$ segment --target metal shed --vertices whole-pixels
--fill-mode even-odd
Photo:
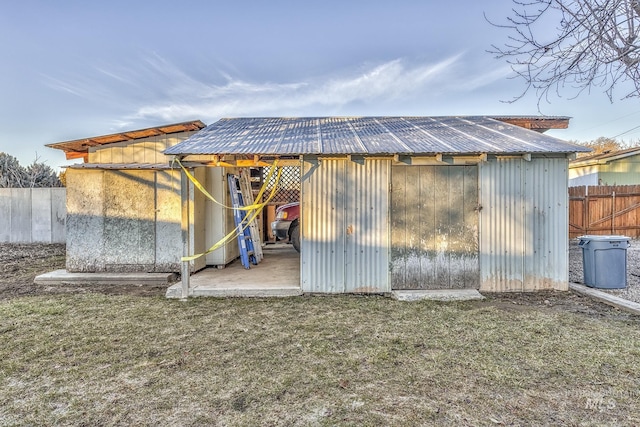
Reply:
[[[569,158],[584,148],[541,133],[550,128],[567,128],[567,117],[473,117],[328,117],[306,118],[238,118],[222,119],[165,151],[166,155],[214,166],[242,161],[268,163],[274,159],[301,166],[301,290],[310,293],[385,293],[397,289],[437,289],[472,288],[484,291],[528,291],[540,289],[568,289],[568,255],[567,171]]]
[[[66,173],[67,187],[66,205],[67,209],[67,246],[66,271],[73,273],[101,273],[178,272],[182,266],[180,260],[184,244],[193,252],[202,251],[225,235],[234,227],[232,214],[205,200],[203,195],[183,188],[188,182],[182,180],[179,169],[170,165],[171,158],[161,153],[166,149],[186,139],[205,127],[201,121],[192,121],[55,143],[47,146],[65,151],[67,159],[81,158],[85,162],[69,166]],[[224,202],[229,195],[225,188],[227,168],[206,168],[202,165],[195,173],[213,195]],[[230,243],[217,251],[190,263],[190,270],[195,271],[207,265],[223,265],[238,257],[238,247]],[[183,242],[182,232],[187,228],[191,230],[189,242]],[[189,217],[182,216],[185,203],[191,208]],[[192,196],[184,201],[182,195],[187,192]]]

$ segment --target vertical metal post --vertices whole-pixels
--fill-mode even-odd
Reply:
[[[191,238],[190,231],[190,201],[191,197],[190,192],[190,182],[184,170],[181,173],[181,232],[183,247],[182,253],[185,258],[190,255],[189,251]],[[190,279],[190,261],[182,261],[181,270],[182,298],[185,299],[189,297]]]

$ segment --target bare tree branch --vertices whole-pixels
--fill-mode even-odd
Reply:
[[[492,25],[510,31],[505,44],[492,46],[489,52],[510,64],[515,76],[525,81],[525,90],[508,102],[518,100],[531,90],[536,92],[539,102],[554,93],[558,96],[567,92],[571,98],[599,87],[613,102],[614,88],[624,85],[627,92],[622,98],[640,97],[640,0],[513,0],[514,8],[503,24],[493,22],[484,16]]]
[[[39,162],[37,156],[33,163],[26,168],[22,167],[16,158],[0,151],[0,188],[23,188],[46,187],[61,187],[62,183],[54,170],[46,164]]]

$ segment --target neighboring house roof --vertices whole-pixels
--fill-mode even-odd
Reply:
[[[206,125],[202,122],[198,120],[166,125],[143,129],[86,138],[49,144],[45,146],[64,151],[67,159],[86,158],[89,148],[99,146],[126,141],[130,141],[157,136],[190,131],[197,131],[203,129]]]
[[[610,152],[609,151],[579,158],[570,162],[569,167],[572,168],[576,168],[586,166],[590,166],[609,163],[609,162],[626,158],[640,154],[640,147],[636,147],[627,149]]]
[[[372,155],[467,154],[494,154],[498,155],[540,153],[570,153],[588,151],[586,148],[507,123],[508,117],[498,119],[482,116],[462,117],[321,117],[299,118],[228,118],[222,119],[198,132],[182,142],[164,151],[165,155],[256,155],[291,156],[305,154],[332,155]],[[554,118],[554,120],[568,122],[568,118]],[[526,118],[511,117],[513,120]]]

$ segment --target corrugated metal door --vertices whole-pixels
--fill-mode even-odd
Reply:
[[[388,266],[388,226],[389,222],[388,209],[390,159],[320,159],[307,158],[304,163],[301,179],[302,183],[301,246],[301,279],[303,291],[313,293],[382,293],[390,291]]]
[[[542,289],[568,290],[568,205],[567,176],[568,160],[564,158],[535,158],[530,161],[513,158],[506,158],[485,162],[480,167],[481,203],[483,207],[480,216],[482,242],[480,246],[481,290],[495,292],[518,291],[530,291]]]
[[[478,168],[474,165],[458,166],[392,166],[391,216],[391,245],[390,264],[392,289],[432,289],[479,288],[478,239]]]

